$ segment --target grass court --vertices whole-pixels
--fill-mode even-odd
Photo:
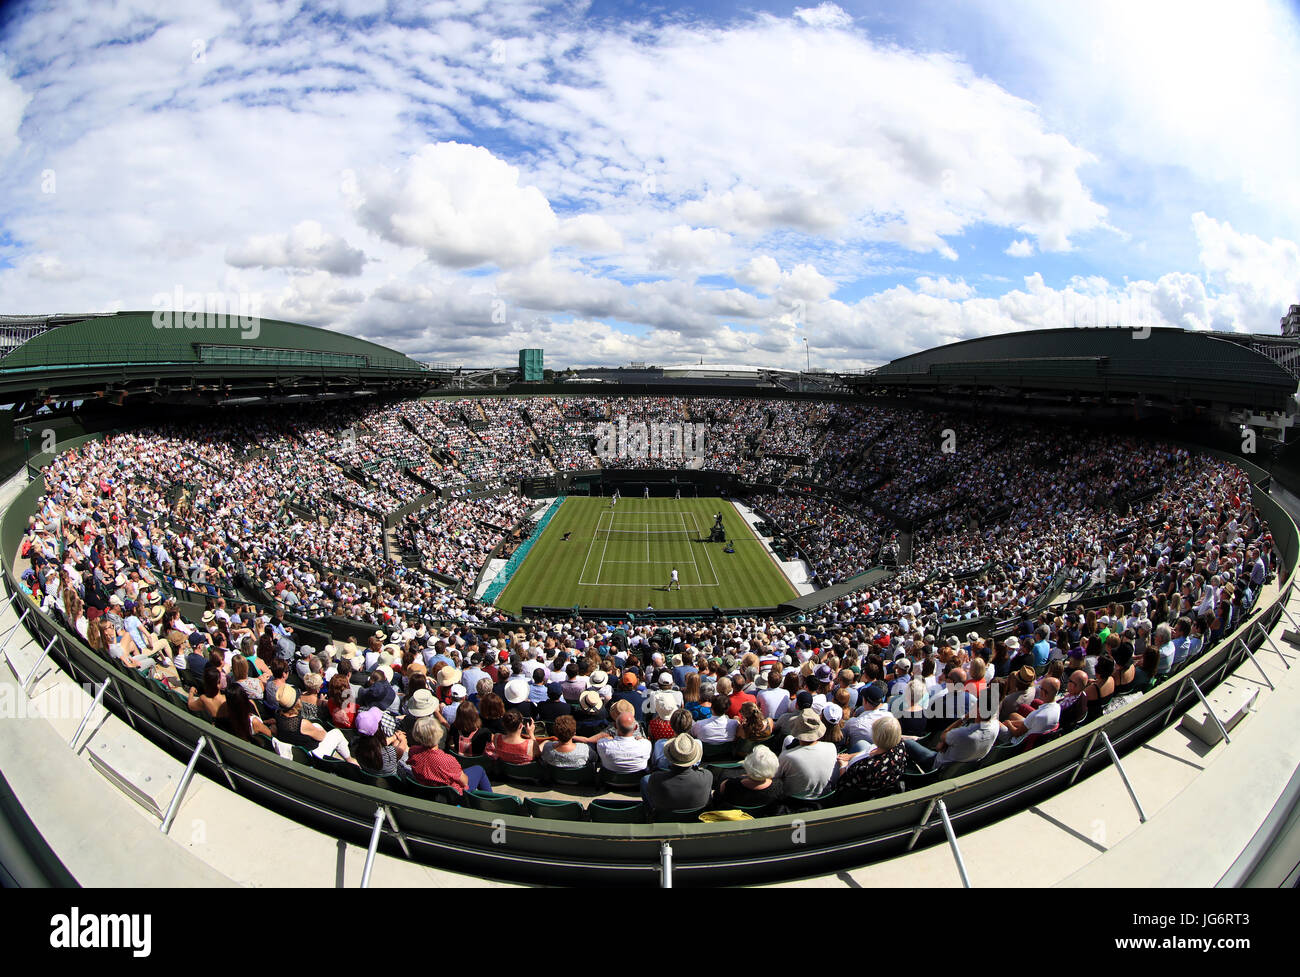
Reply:
[[[496,602],[501,609],[517,614],[523,605],[606,608],[681,610],[776,605],[798,594],[731,502],[718,498],[621,498],[612,509],[608,497],[570,497],[566,499]],[[707,542],[718,512],[722,513],[727,538],[734,543],[735,553],[724,553],[724,543]],[[672,569],[677,569],[680,589],[668,589]]]

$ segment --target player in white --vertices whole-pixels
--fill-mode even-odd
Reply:
[[[671,571],[670,582],[667,589],[669,590],[676,589],[680,591],[681,587],[679,580],[678,570],[674,567]]]
[[[616,488],[611,495],[610,507],[612,510],[615,506],[619,498],[619,493]]]
[[[675,501],[681,501],[681,491],[678,487],[675,492]]]
[[[648,486],[645,486],[643,494],[643,499],[648,500],[650,496]]]

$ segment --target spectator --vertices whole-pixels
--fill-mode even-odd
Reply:
[[[707,805],[712,791],[713,782],[711,774],[698,768],[702,755],[702,743],[688,734],[681,734],[666,743],[664,754],[671,766],[669,770],[649,773],[641,781],[642,799],[650,815],[701,809]]]

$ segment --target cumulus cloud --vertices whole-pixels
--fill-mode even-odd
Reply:
[[[18,83],[7,75],[4,59],[0,58],[0,160],[17,148],[19,144],[18,131],[30,98]]]
[[[1189,124],[1186,105],[1159,112],[1184,86],[1144,87],[1127,45],[1144,43],[1140,31],[1119,39],[1128,92],[1143,111],[1119,107],[1115,131],[1090,124],[1113,107],[1110,80],[1095,105],[1007,75],[967,44],[919,44],[903,23],[887,42],[857,29],[838,6],[811,4],[791,14],[684,15],[631,23],[515,3],[403,8],[401,25],[389,22],[394,6],[358,0],[356,21],[322,24],[272,5],[187,11],[184,23],[122,3],[69,31],[57,12],[31,5],[6,21],[6,62],[0,76],[0,290],[12,312],[145,306],[158,289],[261,291],[266,312],[372,337],[429,359],[504,362],[522,345],[544,346],[552,363],[734,361],[799,367],[807,334],[816,366],[865,366],[943,342],[1014,329],[1148,319],[1152,325],[1273,331],[1285,305],[1299,297],[1294,244],[1212,195],[1188,196],[1211,213],[1187,221],[1188,206],[1150,208],[1153,232],[1134,235],[1156,255],[1180,254],[1129,283],[1105,209],[1144,195],[1114,177],[1120,144],[1141,145],[1122,160],[1158,177],[1188,172],[1237,178],[1253,155],[1259,194],[1286,202],[1296,126],[1255,127],[1240,110],[1224,131]],[[1273,93],[1252,102],[1263,82],[1239,80],[1232,99],[1204,103],[1222,120],[1221,103],[1266,105],[1272,118],[1287,118],[1300,86],[1283,84],[1300,60],[1262,56]],[[1058,25],[1067,66],[1099,36],[1070,12],[1025,16]],[[1004,280],[1007,257],[1052,256],[1039,273]],[[1170,67],[1181,27],[1158,39],[1160,78],[1184,78]],[[1280,28],[1259,42],[1271,55],[1297,51]],[[58,193],[35,193],[46,167],[57,173]],[[1133,123],[1140,114],[1161,131],[1135,141]],[[989,35],[1012,49],[1018,24]],[[1239,65],[1243,32],[1232,25],[1230,50]],[[194,37],[207,38],[205,60],[191,58]],[[1091,82],[1117,65],[1077,72]]]
[[[558,231],[558,221],[547,199],[537,187],[520,184],[519,170],[482,147],[453,142],[424,145],[395,172],[372,172],[363,179],[355,205],[357,221],[384,239],[404,245],[422,248],[433,261],[450,268],[466,268],[487,264],[505,267],[533,262],[547,253]]]
[[[560,222],[558,237],[559,242],[584,251],[604,254],[620,251],[624,246],[623,237],[609,222],[599,215],[591,214],[583,214]]]
[[[974,294],[974,288],[961,279],[951,280],[945,276],[935,278],[928,276],[921,276],[916,279],[916,283],[920,291],[925,294],[950,299],[965,299]]]
[[[759,255],[732,273],[737,281],[750,286],[763,295],[777,294],[784,298],[805,301],[821,301],[826,299],[835,291],[836,285],[824,276],[810,263],[800,263],[784,273],[777,261],[769,255]]]
[[[717,266],[721,252],[732,241],[728,234],[712,228],[695,228],[680,224],[659,232],[651,240],[651,262],[654,267],[688,269]]]
[[[813,8],[796,8],[794,12],[795,18],[812,27],[847,27],[852,23],[852,19],[845,11],[835,4],[830,2],[824,2]]]
[[[365,262],[365,255],[361,250],[352,247],[342,238],[326,232],[318,221],[307,220],[297,224],[286,234],[255,235],[226,251],[226,263],[237,268],[282,268],[300,270],[317,269],[345,276],[356,276],[360,274]]]
[[[1234,230],[1227,221],[1219,221],[1199,211],[1192,218],[1193,227],[1201,249],[1200,258],[1211,281],[1220,285],[1231,295],[1235,323],[1252,331],[1274,331],[1289,305],[1300,300],[1300,245],[1291,240],[1276,238],[1270,241]]]

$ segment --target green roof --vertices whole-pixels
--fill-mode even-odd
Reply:
[[[0,362],[0,371],[62,366],[185,363],[284,365],[305,368],[322,366],[391,371],[423,371],[420,364],[396,350],[334,331],[275,319],[242,320],[236,316],[141,311],[91,317],[59,326],[31,339]]]

